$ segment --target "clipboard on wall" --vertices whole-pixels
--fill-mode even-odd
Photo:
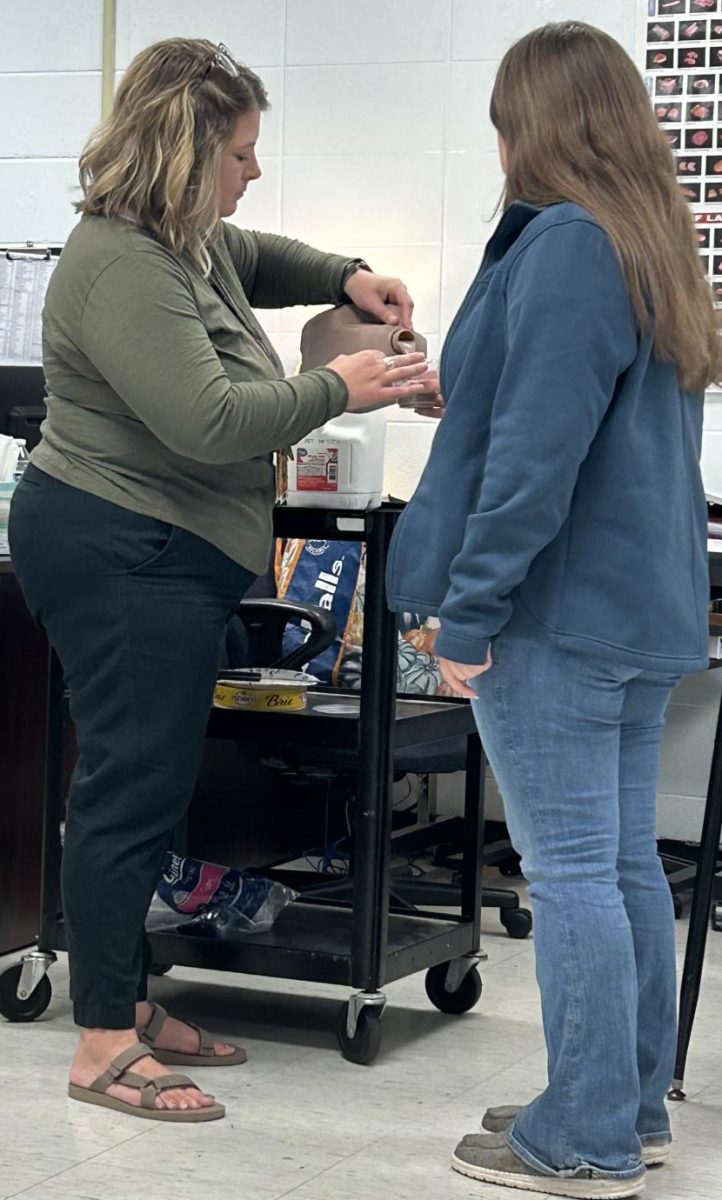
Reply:
[[[26,439],[29,449],[38,443],[40,426],[45,415],[45,382],[42,369],[42,313],[46,289],[63,246],[29,241],[21,243],[0,243],[0,433]]]

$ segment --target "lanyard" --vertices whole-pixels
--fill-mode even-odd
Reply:
[[[259,347],[261,348],[272,364],[275,370],[282,379],[286,375],[282,362],[261,331],[255,327],[234,299],[214,264],[211,269],[209,281],[214,290],[233,313]]]

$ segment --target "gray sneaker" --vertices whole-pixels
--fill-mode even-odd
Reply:
[[[490,1132],[505,1132],[511,1125],[520,1111],[520,1107],[507,1105],[488,1108],[485,1113],[481,1125],[482,1130]],[[672,1146],[670,1141],[653,1140],[642,1145],[642,1159],[646,1167],[660,1165],[666,1162],[670,1157]]]
[[[504,1134],[483,1135],[475,1134],[462,1139],[452,1157],[452,1168],[465,1176],[481,1181],[540,1193],[546,1196],[570,1197],[574,1200],[617,1200],[636,1195],[644,1189],[646,1172],[644,1168],[635,1176],[623,1179],[603,1174],[592,1168],[582,1168],[573,1176],[551,1176],[541,1172],[516,1155],[506,1142]]]

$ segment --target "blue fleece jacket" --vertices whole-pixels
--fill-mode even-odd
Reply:
[[[674,366],[654,358],[650,337],[639,337],[627,288],[608,236],[586,211],[568,202],[540,210],[518,203],[507,209],[449,332],[441,359],[441,387],[447,403],[421,482],[399,521],[389,559],[388,592],[392,609],[439,614],[442,623],[436,652],[456,662],[482,664],[492,641],[519,608],[556,644],[649,670],[688,672],[707,666],[707,609],[709,590],[706,542],[707,516],[699,465],[704,397],[681,391]]]

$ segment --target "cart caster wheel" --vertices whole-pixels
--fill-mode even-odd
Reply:
[[[4,971],[0,976],[0,1014],[11,1022],[32,1022],[44,1013],[49,1006],[52,995],[52,987],[48,976],[43,976],[30,996],[23,1000],[18,998],[17,990],[22,970],[22,963],[17,963]]]
[[[673,903],[675,919],[679,919],[683,916],[684,910],[684,904],[681,896],[673,893]]]
[[[161,977],[167,974],[172,968],[173,964],[164,964],[153,962],[149,966],[148,971],[149,975],[156,977]]]
[[[432,1004],[441,1012],[449,1014],[463,1014],[475,1007],[482,995],[482,979],[476,967],[467,972],[456,991],[450,992],[445,988],[449,964],[443,963],[428,970],[425,979],[425,986],[427,995]]]
[[[500,920],[508,935],[513,939],[526,939],[532,931],[532,914],[530,910],[523,908],[500,909]]]
[[[367,1065],[374,1061],[379,1052],[382,1038],[381,1021],[382,1009],[371,1006],[363,1007],[359,1013],[355,1035],[350,1039],[347,1029],[348,1004],[344,1004],[339,1011],[337,1023],[337,1037],[343,1055],[348,1061],[363,1065]]]
[[[722,903],[715,903],[712,908],[711,915],[711,926],[714,931],[722,932]]]

